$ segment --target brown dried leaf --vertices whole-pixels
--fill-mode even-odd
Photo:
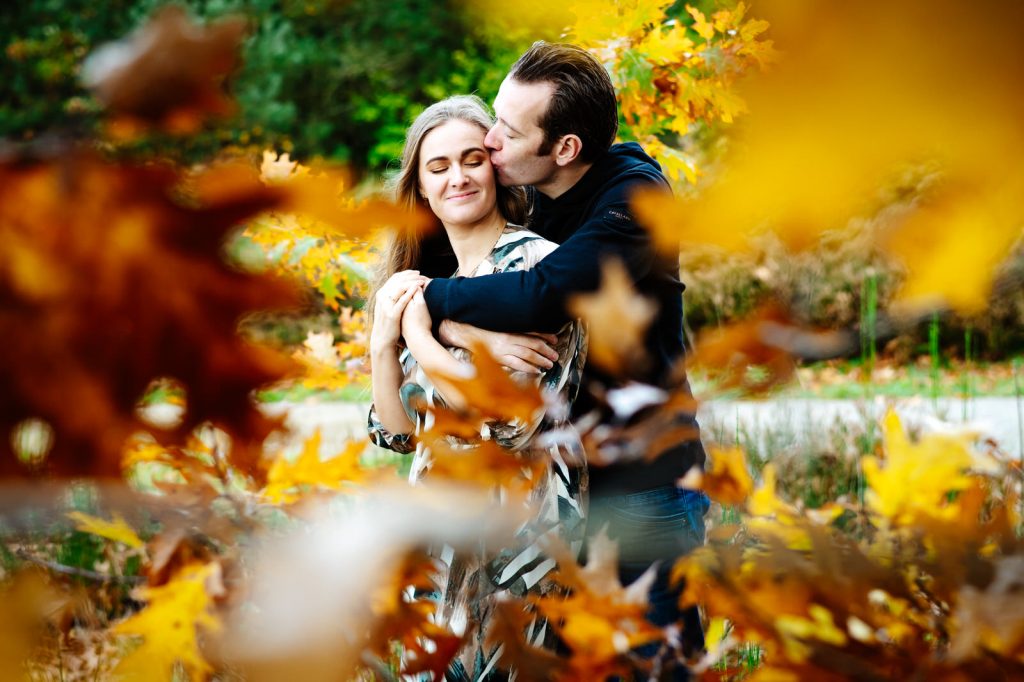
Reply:
[[[247,21],[240,17],[226,17],[206,27],[194,22],[181,6],[167,5],[155,13],[145,25],[123,40],[102,47],[89,57],[83,66],[83,82],[112,113],[126,118],[129,126],[155,126],[172,133],[192,133],[199,129],[207,117],[228,115],[235,108],[223,89],[224,80],[236,67]]]
[[[762,393],[791,379],[795,373],[795,357],[818,359],[835,355],[848,349],[851,342],[847,334],[807,328],[794,321],[786,312],[773,305],[766,305],[743,321],[704,333],[697,340],[694,353],[688,360],[688,364],[712,370],[720,380],[722,388],[739,388],[752,393]],[[751,374],[751,366],[756,366],[761,375]]]
[[[492,612],[487,631],[487,645],[490,647],[502,645],[499,664],[504,669],[514,669],[523,680],[540,680],[557,679],[564,673],[565,660],[550,651],[533,646],[526,642],[524,635],[534,621],[535,615],[525,609],[519,601],[503,600],[496,603]]]

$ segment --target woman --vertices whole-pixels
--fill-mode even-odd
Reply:
[[[557,246],[518,225],[527,218],[525,195],[520,188],[505,188],[497,184],[483,137],[494,122],[479,97],[459,95],[432,105],[416,119],[407,134],[397,186],[399,202],[431,209],[445,231],[459,264],[452,276],[473,276],[528,269]],[[582,542],[586,472],[579,443],[560,438],[556,444],[540,446],[537,434],[567,425],[566,416],[539,415],[529,423],[488,423],[478,440],[448,440],[468,449],[485,437],[524,457],[545,459],[544,473],[531,482],[531,500],[539,512],[520,530],[516,547],[478,556],[450,556],[439,618],[456,630],[473,629],[459,662],[450,672],[454,678],[481,679],[495,669],[496,653],[484,644],[484,629],[494,594],[501,591],[541,594],[557,588],[545,578],[554,564],[539,551],[538,538],[555,532],[575,551]],[[374,443],[402,453],[416,450],[410,479],[429,478],[430,452],[415,443],[415,434],[429,427],[432,409],[443,405],[458,406],[459,395],[444,383],[443,377],[462,374],[469,357],[464,349],[442,347],[434,337],[422,290],[427,280],[418,273],[431,264],[422,262],[420,241],[412,235],[398,235],[389,247],[380,284],[372,298],[373,318],[370,339],[373,398],[368,427]],[[585,340],[581,324],[571,321],[557,335],[558,360],[543,375],[531,377],[552,397],[566,404],[575,397],[585,354]],[[550,633],[539,618],[528,635],[535,644],[550,644]]]

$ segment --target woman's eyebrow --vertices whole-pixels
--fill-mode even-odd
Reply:
[[[487,153],[486,150],[480,147],[473,147],[465,150],[461,153],[460,158],[464,158],[469,155],[476,152],[483,153]],[[424,162],[424,165],[428,165],[436,161],[447,161],[448,157],[443,155],[432,158]]]

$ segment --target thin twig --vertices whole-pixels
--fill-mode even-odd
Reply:
[[[16,553],[19,558],[29,562],[46,568],[57,573],[79,577],[101,582],[121,582],[135,585],[144,583],[147,579],[143,576],[114,576],[86,569],[64,565],[53,561],[30,555],[26,551],[19,549]]]

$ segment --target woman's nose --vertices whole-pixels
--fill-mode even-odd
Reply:
[[[466,177],[461,168],[457,166],[453,166],[451,170],[450,181],[453,186],[458,186],[464,183],[466,179]]]

